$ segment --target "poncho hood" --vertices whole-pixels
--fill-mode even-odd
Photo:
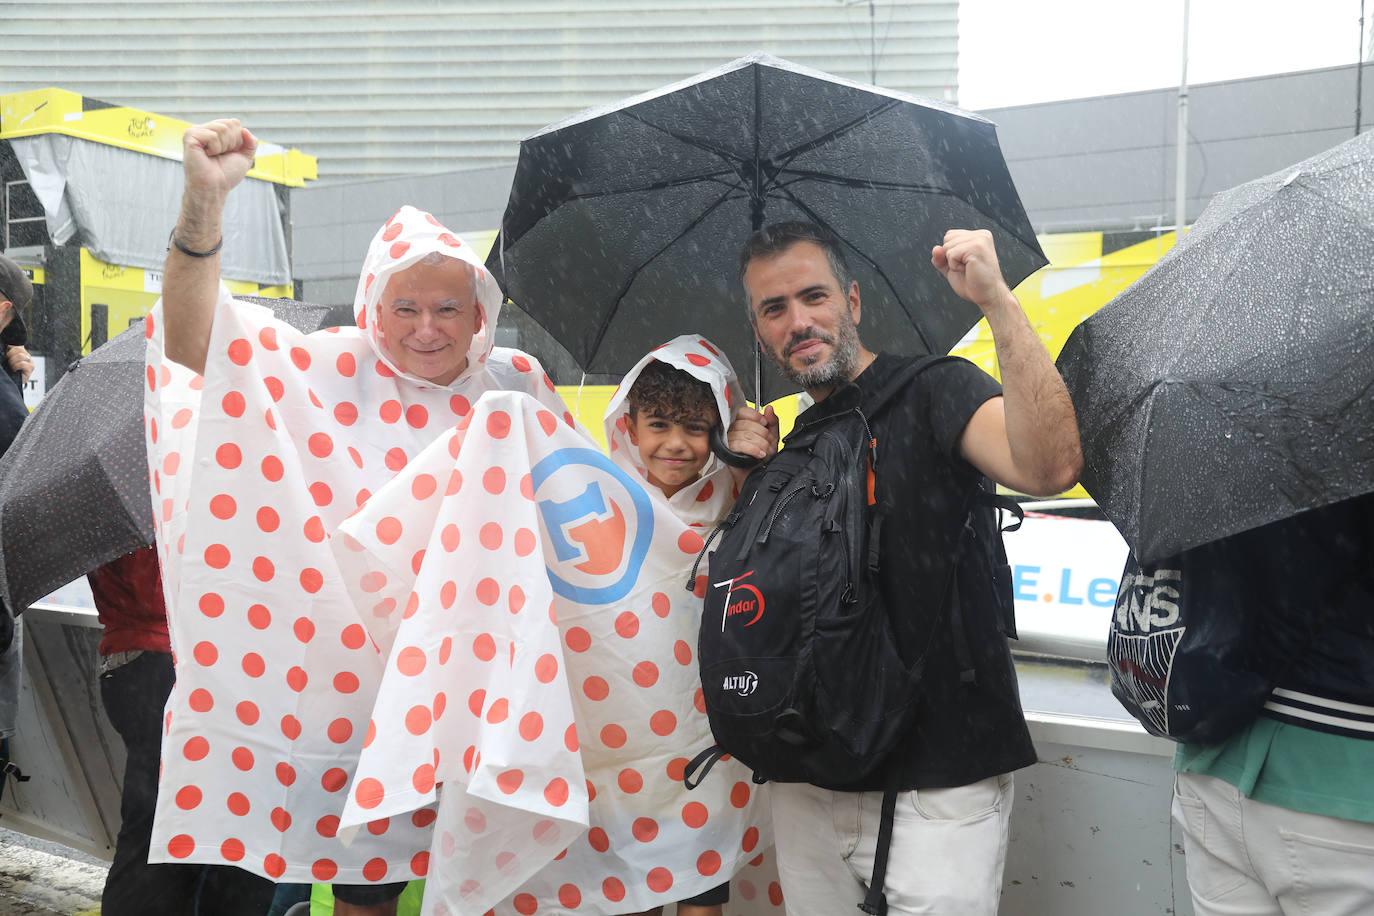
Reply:
[[[647,472],[637,447],[631,442],[628,428],[629,392],[643,370],[652,362],[659,361],[678,369],[711,386],[722,425],[727,429],[737,407],[745,403],[744,394],[733,368],[723,353],[705,338],[698,335],[682,335],[656,348],[646,355],[626,374],[608,405],[604,418],[606,440],[613,460],[620,466],[647,481]],[[714,524],[724,505],[717,504],[731,498],[732,484],[728,468],[713,454],[703,468],[700,477],[667,500],[683,521]],[[657,488],[649,485],[651,495],[663,496]]]
[[[429,213],[407,205],[400,208],[377,232],[370,243],[355,293],[354,309],[355,319],[380,361],[401,377],[425,387],[452,387],[480,370],[495,346],[495,331],[504,295],[474,249]],[[382,295],[391,277],[434,254],[455,259],[469,265],[473,272],[476,296],[483,320],[468,349],[466,368],[450,386],[442,386],[402,371],[392,358],[382,334],[379,312]]]

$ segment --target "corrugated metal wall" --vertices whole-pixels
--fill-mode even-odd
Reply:
[[[869,80],[870,30],[868,2],[833,0],[428,0],[221,0],[217,2],[114,2],[110,0],[0,0],[0,92],[53,86],[194,121],[235,114],[272,141],[297,146],[319,157],[321,179],[360,178],[479,167],[513,160],[519,138],[576,110],[656,87],[759,49],[850,78]],[[958,0],[874,0],[878,82],[893,88],[952,101],[956,100]]]

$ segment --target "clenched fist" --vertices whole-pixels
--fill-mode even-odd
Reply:
[[[946,232],[943,243],[932,249],[932,264],[944,277],[958,296],[977,305],[986,314],[1007,304],[1013,298],[1001,272],[992,234],[986,230],[969,230],[956,229]]]
[[[231,190],[240,183],[253,164],[258,140],[236,119],[220,119],[188,128],[183,135],[183,157],[187,196],[210,197],[223,201]]]

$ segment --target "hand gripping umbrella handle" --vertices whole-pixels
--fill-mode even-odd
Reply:
[[[750,469],[760,464],[760,459],[753,456],[733,451],[729,448],[725,440],[723,427],[718,423],[711,430],[709,437],[709,442],[712,452],[722,461],[729,466],[742,469]]]

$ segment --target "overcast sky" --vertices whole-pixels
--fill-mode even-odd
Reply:
[[[960,0],[959,105],[974,110],[1178,85],[1181,59],[1183,0]],[[1353,63],[1357,58],[1360,0],[1191,0],[1189,83],[1199,83]],[[1366,48],[1374,12],[1374,0],[1366,0]]]

